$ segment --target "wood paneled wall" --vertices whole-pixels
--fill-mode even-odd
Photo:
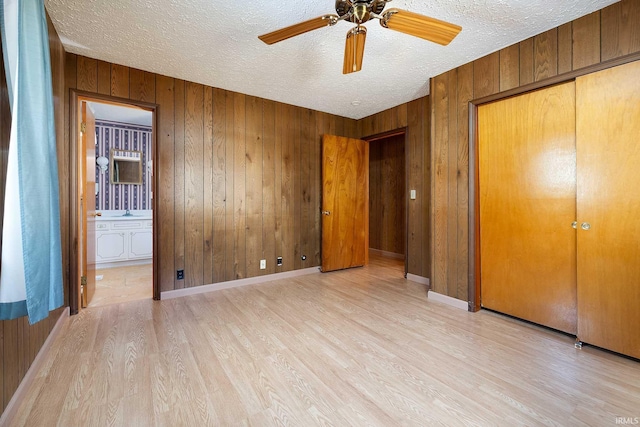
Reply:
[[[165,291],[316,266],[320,264],[321,135],[326,133],[354,137],[357,132],[356,121],[302,108],[206,86],[67,53],[66,74],[68,88],[157,104],[157,151],[154,155],[159,187],[153,192],[157,202],[154,220],[158,222],[159,252],[157,256],[161,291]],[[185,280],[176,280],[177,269],[185,269]],[[259,259],[267,259],[267,270],[259,270]],[[276,256],[283,256],[283,267],[275,267]]]
[[[407,198],[406,194],[405,153],[405,135],[402,134],[370,142],[369,158],[370,190],[369,207],[370,219],[370,230],[369,247],[387,252],[404,255],[405,251],[406,217],[406,208]]]
[[[428,226],[430,222],[429,201],[431,197],[430,144],[430,100],[427,96],[362,119],[358,121],[358,136],[362,138],[406,127],[405,143],[406,169],[407,188],[416,190],[417,199],[409,201],[407,216],[407,250],[408,272],[415,275],[430,278],[430,230]]]
[[[606,8],[548,31],[435,77],[431,82],[432,113],[433,117],[432,138],[433,224],[432,289],[436,292],[467,301],[468,297],[468,235],[469,206],[468,201],[469,179],[469,130],[468,105],[469,101],[539,81],[601,62],[640,51],[640,2],[636,0],[624,0]]]
[[[56,310],[46,319],[34,325],[29,325],[27,317],[6,321],[0,321],[0,405],[3,412],[51,331],[63,310],[61,308]],[[53,83],[55,116],[58,151],[58,162],[60,178],[61,236],[68,236],[68,174],[63,135],[64,61],[64,51],[59,37],[49,20],[49,37]],[[4,212],[4,190],[6,178],[11,116],[3,61],[0,59],[0,229]],[[68,289],[69,241],[62,241],[62,251],[64,270],[65,306],[68,305],[67,287]]]

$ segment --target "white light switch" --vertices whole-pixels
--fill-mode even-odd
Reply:
[[[266,260],[262,259],[264,260],[260,260],[260,269],[262,270],[266,269]]]
[[[415,200],[416,198],[416,190],[410,190],[410,198],[411,200]]]

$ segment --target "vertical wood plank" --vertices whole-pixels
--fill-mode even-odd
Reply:
[[[28,317],[22,317],[14,320],[17,320],[17,337],[16,341],[17,345],[17,363],[16,367],[18,380],[18,384],[24,376],[31,357],[31,354],[37,346],[37,334],[35,329],[38,324],[34,326],[34,333],[31,335],[28,327]]]
[[[97,78],[98,80],[98,69],[97,60],[84,57],[85,56],[77,56],[77,89],[90,92],[96,92],[98,87]]]
[[[130,93],[129,98],[134,100],[153,103],[155,100],[155,74],[137,69],[130,69],[129,73],[130,85]]]
[[[174,79],[169,77],[157,76],[158,127],[157,143],[158,147],[156,155],[157,166],[155,171],[158,175],[157,182],[159,187],[153,192],[158,201],[156,219],[161,234],[155,238],[162,238],[157,246],[158,250],[157,259],[159,274],[159,285],[162,292],[175,289],[174,279],[175,275],[175,258],[174,254],[175,242],[175,198],[174,187],[175,183],[174,140],[175,135],[174,96]]]
[[[561,74],[566,73],[572,70],[572,23],[570,22],[559,27],[558,28],[558,73]]]
[[[322,160],[321,141],[324,130],[326,114],[319,112],[315,112],[315,128],[312,134],[311,161],[310,169],[312,186],[311,199],[311,211],[315,238],[312,243],[309,266],[317,266],[321,265],[321,238],[322,240],[321,217],[322,183],[322,177],[321,170]]]
[[[473,64],[467,64],[459,67],[457,86],[457,121],[458,121],[456,175],[457,195],[457,217],[456,221],[457,237],[456,262],[457,266],[456,289],[455,297],[464,301],[468,300],[468,252],[469,226],[468,222],[469,216],[469,131],[469,103],[474,97],[473,74]]]
[[[407,109],[408,107],[406,103],[398,107],[397,108],[398,124],[398,128],[402,128],[407,126],[408,121],[407,120]]]
[[[558,63],[558,33],[556,27],[534,37],[534,81],[539,81],[551,77],[556,76],[558,73],[557,67]]]
[[[225,171],[228,160],[226,154],[226,102],[225,91],[220,89],[213,89],[213,161],[212,170],[213,212],[213,243],[212,247],[213,263],[213,276],[212,283],[220,282],[225,280],[226,244],[225,222],[226,210],[226,178]]]
[[[0,363],[0,405],[3,413],[6,408],[5,399],[5,373],[4,362],[5,352],[4,345],[5,341],[4,330],[5,321],[0,321],[0,355],[2,363]],[[0,106],[0,114],[3,114],[2,108]],[[0,75],[4,79],[4,75]],[[2,88],[4,91],[5,89],[3,86]],[[5,73],[0,73],[1,74]]]
[[[500,91],[500,63],[499,52],[494,53],[479,59],[474,62],[474,84],[475,96],[479,98],[497,93]]]
[[[276,105],[275,101],[263,100],[263,156],[262,160],[263,164],[262,175],[262,194],[263,198],[262,203],[262,258],[267,261],[266,270],[261,271],[264,274],[272,274],[276,272],[276,246],[275,242],[276,224],[276,179],[275,175],[276,167]]]
[[[301,139],[302,127],[303,109],[299,107],[294,107],[293,110],[294,117],[293,122],[293,176],[293,241],[293,250],[292,269],[299,269],[302,265],[300,257],[301,253],[301,222],[302,200],[301,170],[302,166],[301,161]],[[345,121],[341,120],[343,127],[342,135],[345,133],[344,128]]]
[[[304,268],[312,266],[313,257],[312,254],[313,241],[319,238],[318,229],[318,225],[312,222],[314,218],[311,209],[312,192],[311,171],[312,136],[315,131],[315,117],[312,110],[306,109],[301,109],[301,128],[300,151],[300,201],[301,205],[300,246],[300,256],[304,255],[306,259],[300,261],[300,267]]]
[[[520,57],[520,86],[522,86],[534,82],[534,41],[533,37],[523,41],[519,43]]]
[[[457,293],[457,280],[459,268],[458,261],[458,167],[458,147],[460,143],[458,139],[458,76],[460,68],[450,71],[447,91],[449,95],[448,130],[448,174],[446,178],[448,191],[447,234],[447,274],[448,278],[446,295],[456,298]],[[483,94],[491,87],[491,75],[486,75],[485,70],[490,67],[487,62],[479,64],[477,60],[473,65],[475,72],[474,83],[479,82],[482,86]],[[483,79],[478,80],[477,75],[484,75]]]
[[[295,129],[293,125],[296,116],[294,107],[286,104],[283,108],[283,115],[284,121],[283,125],[282,148],[282,168],[281,172],[282,186],[282,223],[281,230],[282,240],[281,255],[283,258],[283,264],[278,271],[289,271],[293,269],[294,263],[294,226],[294,200],[295,162],[294,147]]]
[[[175,98],[174,103],[175,130],[174,149],[174,195],[175,216],[174,229],[175,236],[174,238],[175,270],[185,270],[185,202],[186,198],[185,191],[185,81],[176,79],[174,83]],[[175,271],[173,274],[175,280],[174,289],[180,289],[185,287],[185,280],[178,280]],[[185,279],[190,272],[185,272]]]
[[[111,91],[111,64],[104,61],[98,60],[97,65],[97,93],[105,95],[110,95]]]
[[[18,349],[24,347],[24,343],[18,343],[18,331],[19,319],[15,319],[2,322],[4,326],[4,345],[3,362],[4,396],[3,409],[7,406],[19,384],[20,380],[18,369],[19,360]]]
[[[235,198],[234,194],[235,164],[235,139],[234,135],[235,129],[234,123],[235,107],[235,98],[233,92],[225,91],[225,116],[226,120],[225,133],[225,149],[226,153],[225,174],[226,176],[225,189],[225,280],[232,280],[236,278],[235,271],[235,257],[234,208]]]
[[[213,88],[209,87],[204,87],[203,146],[203,284],[209,284],[214,283],[214,216],[215,212],[214,201],[214,168],[215,156],[214,133],[214,113]]]
[[[275,264],[276,258],[283,255],[283,220],[283,201],[284,197],[283,174],[283,168],[284,158],[283,147],[285,144],[286,121],[285,112],[285,106],[281,103],[275,103],[275,125],[274,170],[274,214],[275,224],[274,235],[275,245],[274,249],[275,253],[275,258],[271,261]],[[281,271],[283,267],[276,267],[275,272]],[[268,265],[270,260],[267,260]]]
[[[500,61],[500,91],[505,91],[519,86],[519,81],[520,77],[519,68],[520,55],[519,44],[515,44],[499,51]]]
[[[203,115],[204,109],[204,90],[203,85],[187,82],[185,87],[184,172],[185,225],[184,234],[184,249],[185,287],[192,287],[204,284],[203,279],[204,247],[203,230],[204,226],[203,185],[203,145],[204,131],[203,127],[204,119]]]
[[[259,262],[262,257],[263,202],[262,181],[263,157],[263,137],[262,133],[263,107],[263,100],[249,95],[246,99],[246,218],[246,271],[247,277],[254,277],[260,275]]]
[[[245,138],[246,128],[246,96],[238,93],[234,93],[234,185],[233,189],[234,205],[233,223],[234,243],[234,278],[238,279],[246,277],[246,263],[247,259],[246,254],[246,142]]]
[[[129,67],[124,66],[120,65],[112,64],[111,69],[111,95],[117,97],[125,98],[129,98]]]
[[[63,170],[67,172],[64,178],[67,183],[69,181],[70,173],[70,166],[68,165],[70,157],[70,148],[67,142],[71,139],[70,132],[70,89],[77,87],[77,55],[66,53],[64,59],[64,94],[63,98],[64,110],[64,114],[63,127],[64,137],[62,142],[65,147],[65,152],[63,160],[67,165]],[[71,226],[71,215],[69,211],[70,207],[67,208],[68,216],[66,222],[67,226],[66,230],[61,229],[61,235],[64,240],[63,249],[63,255],[66,254],[65,260],[70,260],[73,252],[74,254],[72,239],[70,230]],[[69,283],[71,271],[70,262],[65,262],[63,269],[65,283]],[[69,287],[65,285],[65,305],[69,305]],[[70,197],[70,190],[67,185],[67,197]],[[62,234],[64,230],[67,234]],[[63,213],[61,210],[61,218]]]
[[[407,148],[408,154],[407,173],[409,184],[409,188],[416,191],[417,196],[415,200],[409,200],[408,213],[409,232],[407,236],[409,262],[408,267],[409,273],[418,275],[422,275],[422,266],[423,262],[422,245],[421,241],[423,224],[421,216],[422,210],[422,204],[428,202],[425,198],[422,186],[422,169],[423,149],[422,118],[423,114],[422,107],[422,102],[419,100],[415,100],[408,103],[407,110],[408,119]]]
[[[431,175],[431,157],[432,153],[431,148],[431,111],[430,96],[425,96],[422,100],[422,126],[424,146],[423,153],[422,171],[424,200],[422,208],[422,216],[421,220],[423,224],[422,251],[422,276],[428,278],[432,278],[431,263],[431,202],[432,198]],[[404,208],[407,195],[405,190],[404,197],[402,204]],[[406,239],[406,226],[403,232],[403,239]]]
[[[575,70],[601,62],[600,61],[600,12],[598,11],[573,21],[572,27],[573,33],[573,59],[572,64],[573,70]]]
[[[636,0],[629,0],[625,1],[621,1],[601,10],[601,60],[605,61],[640,51],[640,3]]]
[[[448,161],[449,111],[449,80],[451,72],[448,72],[434,78],[432,91],[433,125],[432,131],[434,148],[433,169],[434,187],[433,202],[434,226],[433,243],[432,247],[434,263],[433,270],[433,281],[431,288],[438,293],[447,294],[448,271],[447,260],[448,247],[447,243],[448,215],[448,196],[447,181],[449,165]]]

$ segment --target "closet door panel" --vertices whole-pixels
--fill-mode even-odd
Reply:
[[[578,222],[590,224],[589,230],[578,229],[578,338],[583,341],[640,359],[640,226],[640,107],[640,62],[635,62],[581,77],[576,80],[577,112]]]
[[[484,307],[570,333],[576,333],[576,234],[571,225],[576,216],[575,84],[571,82],[478,107],[481,274],[481,302]]]

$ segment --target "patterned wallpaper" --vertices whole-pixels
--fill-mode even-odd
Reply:
[[[147,162],[151,159],[151,139],[152,131],[151,127],[96,120],[96,157],[103,156],[110,160],[110,149],[141,150],[143,158],[142,172],[142,185],[124,184],[110,184],[110,163],[108,170],[103,173],[96,164],[96,187],[98,192],[96,196],[96,210],[120,210],[127,209],[134,210],[151,209],[151,172],[147,166]]]

